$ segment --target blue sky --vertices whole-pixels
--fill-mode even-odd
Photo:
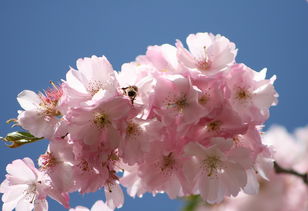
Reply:
[[[76,59],[93,55],[101,56],[105,55],[111,62],[115,69],[119,70],[122,63],[132,61],[138,54],[144,54],[148,45],[168,43],[174,44],[175,39],[184,40],[189,33],[205,32],[220,33],[236,43],[238,50],[237,62],[244,63],[256,70],[268,67],[268,76],[277,75],[276,88],[280,95],[278,106],[271,108],[271,116],[265,125],[280,124],[286,126],[289,131],[308,124],[308,90],[307,86],[308,70],[308,3],[304,0],[158,0],[154,1],[136,0],[56,0],[52,1],[42,0],[0,0],[0,57],[1,81],[0,86],[1,92],[0,135],[3,136],[13,130],[4,123],[9,118],[16,117],[19,106],[16,100],[17,94],[24,89],[41,91],[49,86],[49,81],[59,82],[64,78],[69,66],[75,66]],[[4,179],[6,165],[17,158],[30,157],[35,160],[45,151],[48,141],[44,141],[22,147],[18,149],[8,149],[1,142],[0,147],[0,181]],[[129,199],[126,195],[126,204],[122,210],[129,211],[179,210],[181,201],[167,199],[163,194],[154,198],[148,195],[141,199]],[[73,193],[71,203],[74,208],[78,204],[90,207],[97,199],[102,199],[103,191],[94,194],[79,196]],[[55,203],[50,203],[50,210],[65,210]]]

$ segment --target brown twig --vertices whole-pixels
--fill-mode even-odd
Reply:
[[[303,182],[308,185],[308,173],[304,174],[299,173],[295,171],[292,169],[286,169],[282,167],[276,162],[274,160],[274,168],[276,173],[279,174],[289,174],[294,175],[298,177],[302,178]]]

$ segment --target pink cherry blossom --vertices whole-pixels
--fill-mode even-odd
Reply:
[[[254,168],[258,171],[259,177],[257,177],[260,183],[259,193],[256,195],[247,195],[242,192],[235,198],[225,198],[223,202],[214,206],[208,205],[200,205],[197,211],[244,211],[249,210],[256,211],[260,210],[269,211],[287,211],[308,210],[308,203],[307,199],[308,191],[307,185],[303,183],[302,179],[293,175],[275,173],[273,168],[267,168],[266,165],[274,163],[272,158],[270,162],[265,161],[270,159],[266,152],[261,152],[258,157],[256,163],[259,163],[259,167]],[[302,137],[303,134],[307,134],[307,128],[298,128],[294,134],[290,134],[284,127],[278,126],[272,126],[263,136],[263,140],[264,144],[273,146],[276,152],[273,153],[273,157],[281,166],[298,170],[300,172],[307,172],[307,151],[301,154],[301,150],[305,149],[305,141],[301,141],[302,138],[306,139],[306,137]],[[264,173],[259,170],[262,165],[264,171],[266,171],[266,177],[270,179],[270,181],[263,181]]]
[[[308,169],[308,161],[307,163],[305,159],[303,159],[308,153],[308,126],[307,126],[300,128],[296,129],[294,133],[297,141],[301,147],[300,146],[300,151],[296,160],[296,163],[293,164],[293,168],[299,172],[302,172],[303,174],[303,169]]]
[[[122,177],[120,179],[120,183],[125,187],[126,187],[127,192],[130,196],[134,198],[136,196],[141,198],[143,195],[143,194],[147,192],[146,187],[142,180],[142,179],[139,175],[138,167],[140,167],[137,164],[133,165],[128,165],[122,164],[123,169],[125,169],[125,170]]]
[[[281,126],[274,125],[264,134],[263,138],[263,142],[268,145],[272,146],[275,151],[274,156],[275,160],[279,161],[280,165],[286,168],[292,168],[297,171],[301,173],[306,173],[308,170],[308,160],[307,162],[308,154],[308,146],[307,148],[308,139],[306,136],[308,133],[308,127],[298,128],[295,130],[294,134],[290,134],[287,129]]]
[[[277,99],[278,95],[275,90],[273,84],[275,80],[275,76],[268,80],[265,80],[266,68],[259,72],[256,72],[251,69],[243,64],[237,64],[232,66],[230,70],[225,74],[228,74],[227,79],[228,86],[230,91],[230,101],[233,108],[241,117],[244,121],[249,122],[255,122],[255,124],[260,124],[265,121],[268,117],[269,113],[269,107],[277,104]]]
[[[177,51],[176,47],[173,46],[168,44],[163,44],[165,45],[157,46],[149,46],[147,50],[146,55],[137,57],[136,60],[138,63],[143,64],[151,65],[153,66],[156,73],[159,73],[164,75],[167,74],[179,74],[184,73],[185,69],[182,67],[180,65],[177,58]]]
[[[45,94],[41,93],[37,94],[33,91],[27,90],[22,91],[17,97],[18,102],[25,111],[20,111],[17,120],[19,125],[25,129],[29,131],[35,136],[40,137],[51,138],[54,134],[57,126],[59,122],[59,116],[61,116],[61,113],[58,107],[58,103],[62,96],[62,87],[55,87],[46,91]]]
[[[94,147],[84,144],[80,143],[76,143],[74,149],[74,153],[75,157],[72,170],[73,178],[75,182],[75,189],[82,193],[94,192],[103,187],[114,183],[114,181],[118,179],[115,169],[115,164],[118,160],[117,154],[112,150],[104,148],[103,145],[97,145]]]
[[[190,193],[190,183],[186,178],[183,166],[183,162],[188,159],[182,154],[178,151],[171,145],[165,144],[162,142],[153,142],[149,152],[145,156],[144,162],[137,167],[125,169],[127,171],[124,176],[121,180],[121,184],[125,186],[132,191],[129,191],[130,195],[134,197],[135,195],[140,196],[145,192],[150,192],[154,195],[158,193],[166,192],[170,198],[181,197]],[[173,148],[173,151],[170,150]]]
[[[197,88],[201,90],[201,92],[198,97],[198,103],[202,106],[207,118],[212,118],[217,116],[222,110],[226,102],[226,80],[224,76],[225,75],[216,75],[216,77],[201,77],[197,79],[192,79],[192,84],[196,86]]]
[[[26,210],[32,211],[33,209],[43,211],[48,210],[48,206],[46,198],[48,195],[61,203],[68,208],[68,199],[66,195],[59,192],[52,187],[50,183],[50,179],[42,173],[36,169],[31,159],[29,158],[25,158],[22,160],[16,160],[12,162],[12,164],[7,165],[7,171],[6,180],[4,180],[0,187],[0,191],[4,193],[2,199],[3,203],[3,211],[12,211],[15,207],[17,211]]]
[[[179,131],[191,124],[196,124],[199,120],[199,119],[205,115],[203,107],[199,104],[198,100],[198,96],[201,95],[201,91],[196,87],[192,85],[190,80],[185,78],[180,75],[171,75],[159,78],[155,90],[155,96],[153,106],[153,116],[155,113],[164,124],[169,125],[174,123],[179,125]]]
[[[69,106],[70,107],[78,106],[92,99],[98,92],[100,95],[100,97],[108,98],[117,95],[119,86],[115,76],[115,72],[106,57],[99,57],[93,56],[90,58],[85,58],[77,60],[77,70],[71,68],[66,75],[66,80],[63,84],[63,92],[64,98],[61,102],[61,106],[63,110],[67,110]]]
[[[116,130],[119,126],[122,121],[127,119],[133,110],[133,106],[131,104],[128,99],[125,99],[121,97],[114,97],[106,100],[103,98],[92,105],[81,107],[75,108],[70,110],[66,117],[69,123],[69,133],[73,139],[77,140],[81,140],[85,143],[90,145],[98,143],[102,141],[109,142],[111,141],[110,137],[116,135],[117,131]],[[111,140],[116,146],[119,142],[118,139]]]
[[[215,35],[207,33],[199,33],[195,34],[191,34],[187,37],[186,41],[189,48],[189,51],[184,48],[181,42],[177,40],[176,46],[178,50],[178,60],[185,66],[190,69],[193,76],[194,77],[200,74],[210,75],[226,69],[229,66],[233,64],[237,51],[235,48],[235,45],[223,36],[219,35]]]
[[[225,140],[221,138],[214,138],[211,140],[212,144],[208,147],[195,143],[188,144],[185,148],[186,153],[193,156],[196,160],[195,165],[197,165],[199,170],[194,178],[195,183],[194,190],[194,194],[200,194],[203,199],[209,203],[216,203],[221,202],[224,198],[224,196],[236,196],[239,192],[247,183],[247,177],[246,170],[252,167],[252,163],[249,158],[249,152],[247,149],[239,147],[231,149],[233,143],[232,140]]]
[[[52,181],[54,186],[61,192],[71,192],[74,188],[74,183],[73,176],[72,172],[74,159],[74,155],[72,151],[73,146],[65,141],[66,140],[60,141],[54,140],[49,142],[50,143],[46,152],[40,156],[38,161],[41,171],[49,175]]]
[[[273,166],[272,145],[261,142],[262,126],[269,116],[269,108],[277,103],[277,94],[274,88],[275,75],[269,79],[265,78],[266,70],[257,72],[245,65],[236,63],[235,58],[237,51],[234,44],[223,36],[206,33],[198,33],[187,36],[188,51],[179,40],[174,47],[168,44],[149,46],[145,54],[137,56],[135,60],[122,65],[121,72],[116,72],[105,56],[77,59],[77,69],[70,68],[60,86],[38,94],[27,90],[20,93],[17,99],[24,111],[19,111],[18,124],[35,136],[50,139],[47,151],[38,158],[40,170],[35,168],[33,163],[27,158],[9,163],[7,178],[0,187],[3,197],[5,211],[14,209],[21,210],[20,206],[26,206],[26,210],[47,210],[46,196],[50,196],[68,208],[68,193],[77,191],[84,194],[104,188],[107,203],[98,200],[90,210],[110,210],[122,207],[124,203],[124,197],[121,185],[125,187],[130,197],[140,196],[148,192],[154,194],[165,193],[171,198],[184,197],[194,194],[200,194],[203,200],[211,204],[220,202],[226,197],[236,197],[240,191],[250,194],[256,194],[260,188],[258,176],[268,180],[273,176]],[[295,144],[288,145],[301,156],[290,156],[289,165],[294,165],[295,160],[299,161],[308,150],[307,131],[301,130],[298,134],[304,147],[300,150]],[[307,168],[307,163],[301,160],[296,168]],[[80,206],[70,211],[89,210]],[[27,176],[21,178],[20,171]]]
[[[149,152],[151,147],[151,143],[154,141],[159,141],[161,138],[161,133],[163,132],[163,128],[161,122],[155,119],[149,120],[145,120],[135,118],[135,119],[131,120],[123,126],[126,127],[121,131],[125,131],[123,135],[123,141],[120,142],[119,147],[119,153],[122,159],[122,161],[130,165],[137,163],[143,163],[145,154]]]
[[[297,156],[299,155],[300,149],[297,145],[295,138],[290,134],[288,132],[284,127],[276,126],[272,126],[269,131],[266,132],[263,136],[263,142],[268,145],[271,145],[275,151],[274,154],[276,160],[280,161],[280,165],[282,165],[287,168],[289,168],[294,164],[295,164],[297,160]],[[288,159],[284,159],[286,155],[288,155]],[[292,151],[291,155],[289,152]]]

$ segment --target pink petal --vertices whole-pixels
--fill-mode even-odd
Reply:
[[[47,138],[52,136],[54,131],[55,126],[58,121],[55,117],[48,117],[41,114],[40,112],[32,110],[27,110],[29,111],[24,111],[18,115],[18,122],[21,126],[22,127],[27,130],[33,135],[37,137],[43,137]]]
[[[182,41],[177,40],[176,43],[177,51],[177,55],[179,62],[185,63],[184,64],[184,65],[190,68],[194,68],[195,66],[195,61],[193,56],[184,48],[182,43],[180,42]]]
[[[69,202],[69,197],[68,193],[61,193],[58,191],[54,189],[49,189],[48,192],[48,196],[49,196],[53,199],[57,201],[61,204],[66,208],[69,208],[70,207]]]
[[[15,200],[4,203],[3,204],[2,211],[12,211],[17,205],[17,204],[19,201],[20,200],[24,197],[23,196],[19,196],[21,197],[15,198]]]
[[[48,204],[47,200],[36,200],[35,203],[34,211],[48,211]]]
[[[165,191],[171,199],[175,199],[176,197],[182,195],[180,194],[182,189],[181,186],[182,186],[177,176],[175,175],[177,174],[172,174],[172,175],[168,180],[166,184]]]
[[[257,194],[259,191],[259,183],[257,179],[256,175],[253,169],[250,169],[246,171],[247,177],[247,183],[245,187],[243,189],[245,193],[255,195],[253,194]]]
[[[97,200],[93,206],[92,205],[91,211],[113,211],[113,209],[109,208],[102,200],[98,200],[98,202]]]
[[[12,164],[8,164],[6,168],[6,169],[8,173],[11,177],[18,178],[21,182],[26,183],[30,183],[36,180],[36,176],[34,173],[23,160],[18,159],[18,160],[13,161]]]
[[[105,188],[106,202],[109,208],[113,209],[122,207],[124,203],[124,196],[121,187],[117,184],[115,184],[110,187],[111,189],[111,191]]]
[[[88,80],[95,80],[104,81],[113,74],[113,69],[111,65],[105,56],[101,57],[92,56],[91,58],[86,58],[78,59],[77,62],[77,67],[80,72],[87,77]]]
[[[80,93],[87,94],[88,92],[85,86],[88,82],[83,76],[81,73],[73,69],[71,69],[67,72],[66,77],[67,81],[66,83],[67,85],[75,90],[78,90]]]
[[[41,100],[38,95],[34,92],[29,90],[25,90],[18,94],[17,99],[17,100],[22,108],[25,110],[37,110],[41,101]]]
[[[24,184],[20,184],[22,185],[16,185],[10,186],[2,196],[2,200],[4,203],[12,201],[15,201],[17,198],[22,197],[23,197],[24,193],[28,188],[28,185]]]
[[[29,201],[24,198],[20,200],[19,201],[15,209],[17,210],[15,211],[32,211],[34,207],[34,203],[30,203]]]
[[[6,179],[1,183],[0,188],[0,193],[4,193],[9,187],[9,181]]]
[[[205,51],[204,47],[208,48],[212,43],[212,37],[210,37],[210,34],[206,33],[198,33],[196,34],[190,34],[187,38],[186,40],[189,50],[194,57],[198,60],[202,60],[205,59],[206,55],[205,56]]]
[[[198,158],[202,158],[205,157],[206,153],[205,154],[206,150],[202,145],[199,145],[201,144],[190,142],[192,143],[187,144],[184,149],[184,152],[188,154],[188,155],[197,156]]]

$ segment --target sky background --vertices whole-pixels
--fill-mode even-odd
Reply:
[[[266,128],[273,124],[283,125],[290,131],[308,124],[308,3],[304,0],[157,0],[153,1],[139,0],[55,0],[51,1],[43,0],[0,0],[0,70],[1,74],[0,93],[1,104],[0,117],[0,137],[14,130],[4,123],[8,119],[16,117],[19,106],[16,100],[17,93],[25,89],[32,90],[38,92],[50,86],[48,81],[61,82],[70,66],[75,67],[75,61],[79,58],[94,55],[100,56],[105,55],[113,65],[114,69],[120,70],[121,64],[132,61],[137,55],[144,54],[148,45],[174,44],[176,38],[184,41],[189,33],[208,32],[224,35],[237,45],[238,51],[237,62],[246,64],[256,70],[268,67],[268,78],[275,74],[277,78],[275,86],[280,96],[278,106],[272,108],[270,118],[266,124]],[[182,204],[181,200],[170,200],[164,195],[159,195],[154,198],[149,194],[140,199],[131,199],[126,195],[124,208],[120,209],[126,211],[164,211],[179,210]],[[5,166],[17,158],[31,157],[35,161],[41,153],[45,152],[48,142],[44,141],[27,145],[17,149],[10,149],[0,142],[0,180],[3,181],[6,173]],[[83,205],[89,207],[98,199],[103,199],[103,191],[82,196],[78,194],[71,194],[71,206]],[[50,211],[61,211],[66,210],[56,203],[49,201]]]

